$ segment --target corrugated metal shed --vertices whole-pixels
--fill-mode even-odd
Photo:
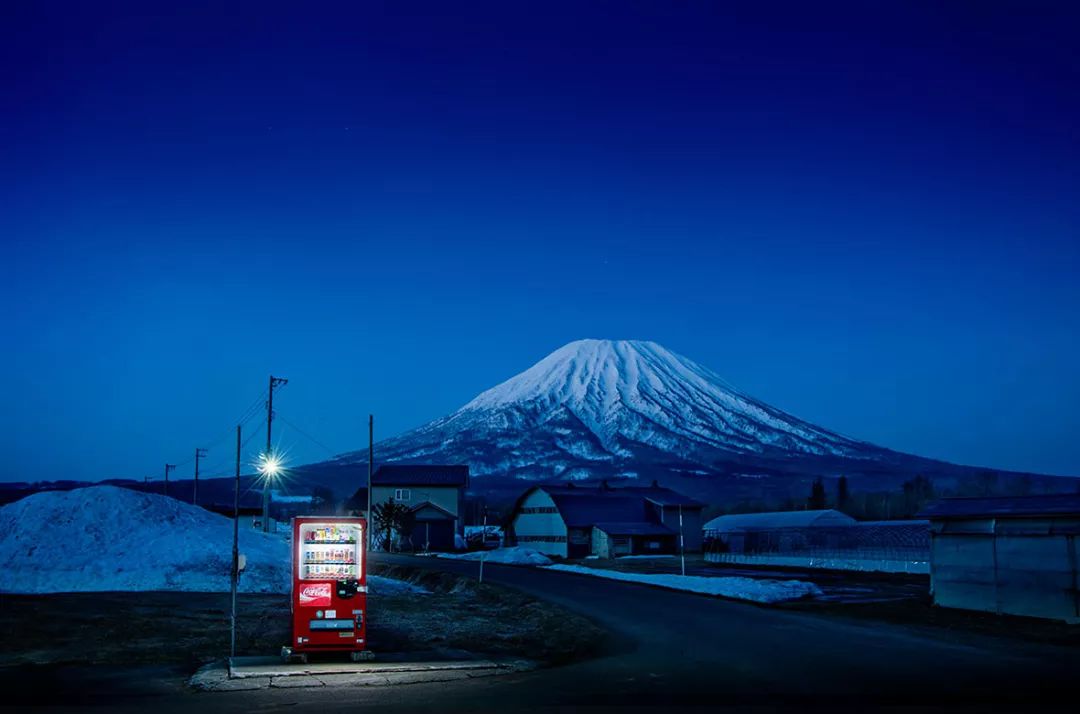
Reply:
[[[934,602],[941,606],[1080,622],[1080,580],[1077,539],[1080,535],[1080,493],[1018,497],[954,498],[940,500],[921,513],[931,520],[931,585]]]

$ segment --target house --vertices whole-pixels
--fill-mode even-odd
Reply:
[[[462,520],[464,492],[468,485],[469,470],[467,465],[386,464],[377,468],[372,475],[372,506],[393,500],[410,508],[412,527],[404,545],[416,550],[450,551],[455,549],[456,536],[463,536]],[[367,488],[361,488],[349,502],[355,510],[364,511],[367,507]]]
[[[726,552],[742,553],[765,552],[791,552],[812,547],[839,547],[840,533],[834,529],[856,526],[857,520],[833,509],[815,510],[729,514],[710,519],[703,527],[705,538],[714,543],[718,542]]]
[[[701,550],[701,512],[705,505],[654,483],[650,486],[613,488],[603,484],[597,488],[568,484],[536,486],[525,492],[514,505],[507,533],[510,542],[529,547],[549,555],[567,558],[580,558],[591,554],[607,558],[633,554],[673,554],[679,552],[679,534],[683,534],[685,552],[696,552]]]
[[[931,522],[931,591],[935,604],[945,607],[1063,620],[1070,623],[1080,623],[1080,592],[1078,576],[1078,538],[1080,534],[1080,494],[1010,497],[948,498],[931,505],[921,515]]]

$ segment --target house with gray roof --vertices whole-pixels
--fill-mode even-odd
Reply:
[[[469,482],[469,469],[467,465],[446,464],[385,464],[378,467],[372,475],[372,506],[392,501],[409,507],[412,528],[401,547],[414,550],[431,551],[450,551],[455,549],[456,536],[463,536],[464,492]],[[348,506],[351,511],[364,513],[367,506],[367,487],[361,487],[350,500]]]
[[[510,542],[529,547],[549,555],[566,558],[580,558],[589,555],[604,557],[649,554],[674,554],[679,552],[681,532],[684,552],[698,552],[701,548],[701,514],[704,504],[654,483],[650,486],[613,488],[605,484],[595,487],[566,484],[536,486],[526,491],[515,504],[507,529]]]

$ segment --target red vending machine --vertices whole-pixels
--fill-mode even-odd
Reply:
[[[293,519],[293,575],[291,601],[293,620],[291,645],[282,649],[283,659],[306,661],[309,652],[349,652],[354,662],[371,658],[366,648],[366,569],[364,543],[366,538],[366,520],[354,517],[298,517]]]

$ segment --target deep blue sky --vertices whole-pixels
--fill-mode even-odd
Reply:
[[[135,5],[9,3],[0,17],[0,234],[4,239],[0,360],[5,386],[0,421],[3,480],[152,476],[211,441],[210,471],[229,471],[229,428],[274,372],[292,380],[276,401],[281,415],[335,452],[362,447],[371,410],[382,438],[440,416],[575,338],[651,338],[718,371],[747,392],[815,423],[898,449],[957,462],[1080,475],[1080,91],[1077,4],[935,3],[771,4],[636,3],[354,4],[285,11],[264,3],[225,12],[206,2],[171,11],[143,1]],[[276,432],[297,461],[321,459],[328,453],[280,421]]]

